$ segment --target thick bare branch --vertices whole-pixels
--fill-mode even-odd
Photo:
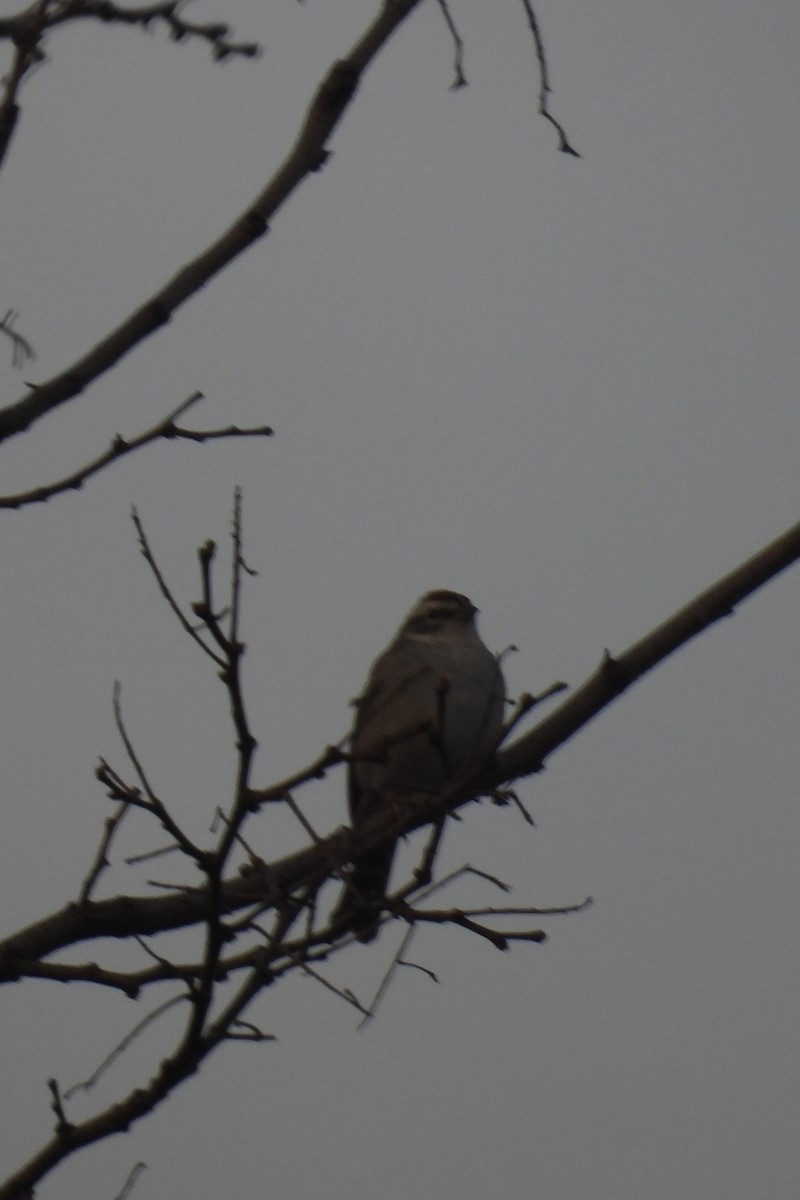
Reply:
[[[287,158],[252,204],[215,243],[179,271],[172,279],[90,351],[58,375],[35,387],[17,402],[0,411],[0,442],[24,431],[38,420],[83,392],[92,383],[128,354],[134,347],[168,323],[174,313],[230,263],[267,233],[269,221],[309,175],[319,170],[328,158],[327,142],[341,120],[355,94],[363,73],[399,26],[422,0],[385,0],[376,18],[345,58],[334,63],[313,98],[296,141]]]
[[[597,672],[558,709],[497,755],[496,765],[481,778],[446,791],[422,811],[382,813],[365,824],[358,836],[346,828],[265,867],[247,866],[239,876],[225,881],[221,895],[228,913],[263,901],[268,908],[299,889],[315,889],[335,871],[382,843],[424,825],[435,823],[439,818],[501,784],[540,771],[546,759],[640,677],[720,618],[800,557],[800,523],[748,561],[708,589],[653,632],[616,658],[607,657]],[[70,905],[0,943],[0,979],[17,979],[21,960],[41,959],[69,946],[99,938],[143,936],[189,926],[208,919],[210,902],[208,888],[197,888],[155,897],[118,897],[87,905]],[[275,789],[248,793],[248,807],[282,797],[288,788],[322,773],[342,757],[340,750],[326,751],[315,764]]]
[[[596,672],[567,700],[528,733],[500,752],[492,777],[497,785],[534,773],[542,768],[545,759],[646,673],[719,620],[733,614],[736,606],[800,558],[800,526],[799,522],[762,550],[700,594],[647,636],[618,656],[606,654]]]

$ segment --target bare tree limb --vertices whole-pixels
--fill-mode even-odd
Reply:
[[[215,60],[220,62],[233,57],[256,58],[260,52],[259,44],[231,41],[229,25],[220,22],[199,24],[187,21],[181,16],[182,0],[169,0],[137,8],[126,8],[106,0],[37,0],[34,4],[16,14],[0,18],[0,41],[10,41],[15,46],[11,70],[2,82],[0,93],[0,166],[1,168],[20,117],[18,96],[22,83],[32,70],[46,59],[43,46],[46,35],[57,27],[79,20],[92,20],[108,25],[138,26],[146,31],[156,24],[166,26],[173,41],[203,40],[208,44]]]
[[[798,523],[741,565],[700,594],[647,636],[616,657],[606,652],[598,669],[583,686],[528,733],[500,752],[492,777],[498,785],[542,769],[545,759],[646,673],[719,620],[732,615],[736,606],[800,559],[800,527]]]
[[[313,98],[296,142],[286,159],[255,200],[222,236],[185,267],[89,352],[51,380],[33,387],[29,394],[0,411],[0,442],[24,431],[38,420],[78,395],[140,343],[168,323],[174,313],[229,264],[268,232],[268,223],[307,177],[322,168],[329,154],[327,143],[354,97],[363,73],[399,26],[405,21],[422,0],[384,0],[375,19],[345,58],[334,63]]]
[[[614,659],[608,655],[597,672],[561,706],[497,755],[496,763],[482,779],[470,783],[459,793],[447,789],[422,812],[384,812],[366,823],[358,836],[346,827],[263,868],[248,865],[239,876],[226,880],[220,893],[228,913],[262,902],[270,906],[301,889],[317,889],[332,873],[382,843],[438,819],[440,815],[467,804],[483,792],[542,769],[545,759],[648,671],[723,616],[800,557],[800,523],[699,596],[645,638]],[[38,960],[67,947],[100,938],[142,936],[187,927],[208,919],[210,899],[207,887],[183,889],[163,896],[122,896],[81,906],[71,904],[0,943],[0,980],[18,979],[22,961]],[[284,796],[289,787],[323,773],[344,756],[332,747],[307,769],[274,788],[246,792],[248,809]],[[331,931],[320,931],[320,940]]]
[[[393,980],[400,966],[404,964],[404,956],[410,947],[416,932],[414,925],[410,924],[404,933],[400,943],[387,968],[369,1005],[363,1020],[358,1024],[357,1029],[360,1031],[366,1027],[369,1021],[373,1019]],[[426,972],[437,982],[435,975],[431,972]]]
[[[45,32],[75,21],[91,19],[107,25],[115,24],[137,26],[147,31],[154,25],[165,25],[173,41],[184,41],[194,37],[209,43],[215,59],[220,60],[235,56],[254,58],[260,54],[260,46],[256,43],[237,43],[230,41],[230,26],[221,22],[196,23],[185,20],[180,14],[185,5],[179,0],[169,0],[136,8],[126,8],[107,0],[40,0],[36,4],[15,14],[0,18],[0,39],[18,43],[38,31]]]
[[[174,840],[176,845],[189,857],[199,864],[204,862],[204,854],[183,832],[168,811],[166,805],[151,790],[144,796],[139,789],[126,784],[107,762],[101,759],[95,773],[98,780],[105,785],[111,798],[132,807],[140,808],[154,816]]]
[[[203,398],[202,393],[196,391],[154,426],[134,438],[126,439],[119,434],[114,437],[106,451],[71,474],[49,484],[38,486],[26,492],[0,496],[0,509],[18,509],[28,505],[45,502],[54,496],[72,490],[80,490],[87,479],[97,474],[115,462],[148,444],[162,439],[191,441],[199,444],[214,440],[233,438],[271,437],[274,431],[268,426],[242,428],[232,425],[223,428],[207,430],[190,430],[176,424],[176,419]]]
[[[0,168],[5,160],[12,137],[17,127],[20,111],[17,99],[23,80],[45,57],[40,45],[48,8],[49,0],[38,0],[16,17],[0,21],[0,39],[8,39],[14,43],[14,52],[11,70],[2,82],[2,94],[0,100]]]

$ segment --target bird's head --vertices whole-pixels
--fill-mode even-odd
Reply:
[[[476,617],[478,610],[464,594],[442,589],[430,591],[420,598],[408,614],[400,630],[400,636],[426,641],[436,639],[462,639],[466,633],[474,633]]]

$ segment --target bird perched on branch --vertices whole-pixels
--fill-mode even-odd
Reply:
[[[465,595],[447,590],[434,590],[423,596],[410,611],[392,642],[373,664],[362,696],[355,702],[357,711],[350,743],[351,755],[348,778],[349,811],[354,831],[390,806],[401,810],[428,802],[467,767],[484,763],[497,746],[503,722],[506,689],[498,660],[478,636],[475,619],[478,610]],[[375,938],[397,844],[395,840],[368,851],[355,862],[333,914],[333,920],[346,920],[363,943]]]

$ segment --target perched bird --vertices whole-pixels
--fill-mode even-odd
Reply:
[[[474,622],[478,611],[466,596],[447,590],[433,590],[422,597],[410,611],[392,642],[372,666],[363,694],[355,703],[357,711],[350,742],[351,756],[348,778],[349,813],[354,829],[390,806],[401,809],[420,804],[440,793],[444,786],[467,767],[484,762],[495,750],[503,722],[506,689],[498,660],[481,641]],[[346,919],[363,943],[377,936],[381,902],[386,894],[397,841],[369,851],[355,863],[333,915],[336,920]]]

